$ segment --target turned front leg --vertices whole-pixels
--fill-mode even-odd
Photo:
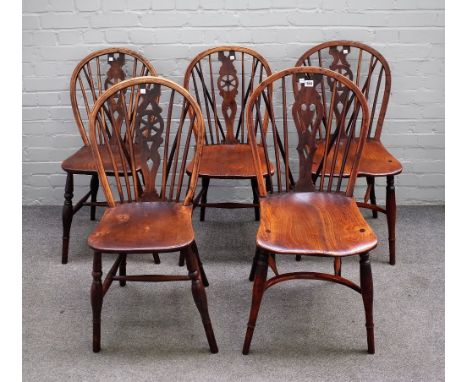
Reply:
[[[93,281],[91,287],[91,300],[93,319],[93,352],[99,352],[101,347],[100,345],[101,341],[101,314],[103,299],[103,290],[101,278],[102,278],[102,260],[101,253],[95,251],[93,262],[93,269],[92,273]]]
[[[388,230],[389,254],[389,261],[391,265],[394,265],[396,261],[396,253],[395,249],[396,233],[396,202],[394,180],[394,176],[387,176],[386,199],[386,210]]]
[[[364,254],[360,255],[360,276],[361,292],[365,310],[366,325],[367,337],[368,349],[368,353],[373,354],[375,353],[374,335],[373,310],[373,283],[369,253]]]
[[[73,207],[72,202],[74,186],[73,174],[68,171],[66,180],[64,196],[64,203],[62,211],[63,234],[62,239],[62,264],[66,264],[68,262],[69,242],[70,229],[71,227],[73,216]]]

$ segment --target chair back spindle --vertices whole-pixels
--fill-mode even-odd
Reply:
[[[91,142],[106,199],[111,207],[119,203],[138,201],[165,201],[182,202],[186,205],[191,204],[197,179],[204,134],[204,121],[196,101],[185,89],[173,82],[164,78],[147,76],[134,78],[120,82],[103,93],[96,102],[89,121]],[[190,178],[186,173],[186,164],[193,159],[195,164]],[[119,110],[117,119],[111,111],[111,104]],[[105,147],[104,153],[101,146]]]
[[[247,130],[245,126],[245,108],[247,101],[253,90],[262,80],[271,74],[271,70],[266,60],[258,53],[251,49],[237,46],[221,46],[203,51],[194,58],[187,68],[184,81],[184,87],[195,95],[205,118],[207,126],[205,140],[206,144],[226,144],[247,143]]]
[[[250,143],[253,153],[259,187],[260,196],[266,196],[267,192],[339,192],[352,197],[357,173],[357,168],[368,131],[369,123],[369,111],[365,96],[354,83],[344,76],[331,70],[315,67],[296,67],[277,72],[261,83],[254,91],[248,103],[246,112]],[[260,169],[260,151],[257,145],[261,146],[266,156],[275,164],[274,172],[266,174],[266,183]],[[258,112],[258,105],[266,111],[267,120],[259,133],[255,126],[255,116]],[[260,105],[260,99],[265,101]]]
[[[383,125],[389,101],[391,86],[391,74],[389,65],[385,58],[377,51],[371,47],[359,42],[341,40],[326,42],[318,45],[305,52],[298,60],[296,64],[297,67],[306,66],[316,66],[333,70],[343,75],[356,84],[364,95],[369,105],[370,113],[370,123],[368,137],[373,139],[380,140]],[[334,112],[338,114],[343,107],[346,97],[342,93],[337,104],[337,108]]]
[[[107,90],[114,85],[126,79],[141,76],[157,76],[156,71],[152,64],[145,58],[138,53],[129,49],[123,48],[108,48],[93,52],[84,58],[76,67],[71,77],[70,84],[70,95],[72,108],[75,120],[80,132],[84,145],[90,145],[88,130],[86,126],[93,107],[99,97]],[[116,98],[108,101],[106,106],[108,114],[113,116],[115,122],[119,125],[123,123],[124,114],[117,99]]]

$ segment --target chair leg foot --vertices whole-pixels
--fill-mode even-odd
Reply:
[[[255,327],[262,298],[264,293],[266,280],[268,269],[268,255],[261,251],[259,251],[258,256],[256,268],[255,277],[253,288],[251,308],[242,352],[246,356],[249,352],[251,343]]]
[[[97,195],[99,187],[99,181],[98,174],[93,174],[91,178],[90,184],[91,196],[91,203],[96,203],[97,199]],[[95,221],[96,217],[96,205],[91,204],[90,209],[90,219],[91,221]]]
[[[157,252],[153,252],[152,254],[154,263],[156,264],[160,264],[161,262],[159,256]]]
[[[123,258],[119,266],[119,275],[122,276],[126,276],[126,264],[127,256],[126,254],[122,254],[123,256]],[[119,280],[119,283],[121,287],[124,287],[126,284],[126,280]]]
[[[371,268],[371,264],[369,258],[369,253],[364,254],[360,255],[360,280],[362,297],[365,311],[368,352],[370,354],[374,354],[375,352],[374,332],[373,313],[373,284]]]
[[[396,252],[395,248],[396,236],[396,202],[394,182],[394,176],[387,176],[386,199],[387,222],[388,228],[389,255],[389,263],[394,266],[396,262]]]
[[[207,202],[207,195],[210,181],[210,177],[202,177],[202,193],[200,209],[200,221],[205,221],[205,212],[206,208],[205,205]]]
[[[93,352],[99,352],[101,348],[101,314],[103,299],[103,289],[101,280],[102,274],[102,262],[101,253],[95,251],[93,262],[93,270],[92,274],[93,280],[91,287],[91,300],[93,319]]]
[[[62,264],[66,264],[68,262],[69,242],[69,238],[70,232],[73,216],[73,207],[72,202],[74,186],[73,177],[73,173],[67,173],[67,177],[65,187],[64,197],[65,199],[62,211],[63,234],[62,239]]]
[[[200,314],[211,353],[215,354],[218,352],[218,348],[209,315],[208,309],[207,298],[204,285],[203,284],[200,270],[196,255],[191,247],[188,247],[184,252],[189,276],[192,281],[192,293],[195,303]]]

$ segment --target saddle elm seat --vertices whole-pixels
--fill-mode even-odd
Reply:
[[[250,145],[246,144],[217,144],[215,145],[208,145],[204,146],[201,158],[199,173],[200,176],[206,176],[212,178],[226,178],[231,179],[240,178],[252,178],[256,176]],[[268,170],[263,149],[259,146],[259,151],[262,159],[261,163],[263,175],[268,175]],[[190,162],[187,167],[187,172],[191,175],[193,168],[193,162]],[[273,166],[270,162],[270,172],[274,173]]]
[[[269,253],[335,256],[345,256],[354,255],[369,251],[375,248],[378,242],[377,238],[363,217],[353,199],[341,194],[320,192],[305,193],[284,193],[260,199],[260,208],[262,212],[257,237],[257,245]]]
[[[194,241],[194,235],[191,218],[192,214],[192,205],[185,206],[181,203],[165,202],[137,202],[121,204],[106,210],[101,219],[88,239],[88,245],[95,251],[110,253],[131,253],[175,251],[190,244]]]
[[[62,170],[79,174],[95,174],[97,170],[92,152],[91,146],[85,145],[62,162]],[[99,145],[98,148],[103,161],[106,172],[112,173],[114,171],[111,159],[105,145]],[[118,150],[118,146],[112,145],[113,156],[118,157],[119,155]],[[117,161],[116,164],[119,172],[123,172],[121,161]],[[139,155],[137,146],[135,146],[135,156]]]
[[[358,176],[379,176],[396,175],[402,172],[402,165],[395,157],[390,154],[380,141],[373,139],[367,139],[362,153],[359,167]],[[340,168],[345,148],[345,141],[342,140],[338,151],[336,168]],[[348,155],[355,155],[358,139],[351,141]],[[324,142],[318,142],[317,147],[317,157],[320,159],[323,155]],[[332,162],[332,153],[330,152],[328,157],[326,173],[329,176]],[[349,176],[351,169],[349,164],[354,162],[351,157],[346,163],[344,174]],[[312,168],[312,174],[317,172],[318,161],[314,161]]]

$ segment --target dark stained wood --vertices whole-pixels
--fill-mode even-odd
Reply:
[[[73,215],[73,207],[72,203],[74,184],[73,173],[67,173],[67,177],[66,181],[64,197],[65,199],[64,205],[62,211],[63,235],[62,240],[62,264],[66,264],[68,260],[69,238],[70,231]]]
[[[255,277],[252,295],[252,301],[246,333],[244,341],[243,349],[242,353],[246,356],[249,352],[251,343],[262,299],[265,289],[268,267],[267,261],[268,255],[260,250],[258,254],[257,259]]]
[[[91,300],[93,319],[93,352],[99,352],[101,347],[100,345],[101,337],[101,315],[103,299],[103,288],[101,280],[102,274],[102,259],[101,253],[95,252],[94,254],[92,275],[93,279],[91,287]]]
[[[255,176],[250,149],[247,144],[247,132],[245,126],[245,108],[247,100],[253,89],[265,77],[272,74],[267,61],[258,53],[251,49],[237,46],[220,46],[205,50],[197,55],[191,62],[186,71],[184,81],[184,87],[193,93],[202,109],[206,122],[205,148],[202,155],[199,173],[204,184],[196,200],[201,199],[201,206],[200,220],[204,221],[206,207],[227,208],[244,208],[246,203],[207,203],[207,196],[210,178],[229,179],[253,179]],[[258,221],[258,205],[255,201],[256,197],[253,189],[253,203],[249,206],[255,208],[255,216]],[[256,122],[262,124],[262,115]],[[190,173],[193,165],[189,164],[188,170]],[[267,163],[264,170],[268,173]]]
[[[316,67],[297,67],[283,70],[270,76],[255,89],[247,104],[246,119],[258,182],[261,215],[256,240],[256,251],[250,277],[255,276],[252,295],[252,302],[242,354],[248,354],[263,294],[266,289],[284,281],[309,279],[331,281],[348,287],[362,294],[366,316],[366,323],[369,353],[374,353],[372,310],[372,279],[368,252],[377,246],[378,239],[361,214],[353,196],[355,181],[358,175],[359,163],[368,132],[370,115],[366,97],[352,81],[334,71]],[[330,274],[313,272],[278,273],[275,255],[289,255],[326,256],[334,259],[334,272]],[[341,258],[347,256],[361,256],[361,282],[359,286],[341,276]],[[266,99],[268,121],[261,130],[255,129],[256,104],[260,98]],[[265,155],[268,164],[267,153],[274,163],[275,175],[262,173],[260,155]],[[276,275],[267,280],[268,264]],[[288,140],[296,142],[296,150],[288,149]],[[293,120],[296,134],[292,134],[293,129],[288,127],[288,121]],[[311,169],[316,164],[316,173],[311,178]],[[275,98],[270,92],[272,88],[277,93]],[[265,150],[260,154],[259,143]],[[319,143],[325,147],[320,151]],[[280,99],[281,103],[272,101]]]
[[[395,245],[396,237],[395,239],[396,223],[396,201],[394,181],[394,176],[390,175],[387,176],[386,199],[386,210],[388,230],[388,237],[390,257],[390,264],[395,266]]]
[[[313,47],[304,53],[297,62],[295,66],[309,66],[314,65],[322,67],[327,67],[344,75],[359,86],[368,101],[370,112],[370,126],[367,140],[361,159],[358,176],[366,177],[371,183],[368,187],[368,192],[363,202],[359,202],[360,207],[371,209],[374,218],[378,217],[375,200],[375,188],[372,184],[374,178],[393,176],[402,172],[402,164],[390,154],[381,142],[381,135],[389,100],[391,88],[391,71],[388,63],[380,53],[371,47],[360,42],[348,41],[343,40],[326,42]],[[386,199],[391,204],[386,204],[385,208],[379,207],[380,211],[391,216],[387,218],[389,237],[389,256],[391,264],[395,264],[395,229],[396,220],[395,215],[396,207],[393,202],[395,197],[387,194]],[[394,188],[386,188],[394,193]],[[348,58],[353,57],[353,62]]]
[[[192,281],[192,294],[196,305],[202,319],[202,321],[208,341],[211,353],[218,353],[218,349],[213,330],[208,310],[207,298],[202,278],[202,272],[200,269],[200,263],[197,259],[197,257],[193,250],[192,246],[183,249],[184,255],[186,262],[189,277]]]
[[[83,141],[83,147],[62,162],[62,168],[67,174],[67,178],[76,174],[91,175],[90,192],[85,195],[74,208],[72,203],[73,193],[73,180],[67,180],[63,212],[62,264],[68,263],[69,234],[74,214],[84,205],[89,205],[91,209],[90,214],[90,219],[95,221],[96,206],[101,206],[106,204],[97,201],[97,194],[99,187],[99,182],[89,139],[89,135],[86,127],[90,113],[97,99],[106,89],[128,77],[134,77],[140,75],[156,75],[156,71],[149,61],[138,53],[125,48],[108,48],[93,52],[80,61],[72,73],[70,84],[70,98],[75,121]],[[118,116],[117,121],[121,123],[122,114],[113,100],[108,103],[109,112],[115,112]],[[105,160],[107,169],[111,165]],[[87,202],[90,197],[91,201]]]
[[[97,253],[113,253],[119,256],[105,279],[105,290],[99,286],[100,279],[97,275],[97,262],[95,265],[92,298],[95,320],[93,350],[100,351],[100,309],[102,299],[113,280],[118,280],[123,287],[127,282],[148,282],[191,281],[194,299],[202,319],[211,353],[218,351],[208,311],[205,289],[208,283],[196,246],[192,224],[193,198],[198,176],[198,171],[204,134],[204,121],[197,103],[185,89],[173,82],[161,77],[146,76],[125,80],[114,85],[99,97],[90,116],[90,140],[98,174],[109,207],[88,238],[88,245]],[[164,252],[182,253],[187,265],[189,275],[127,275],[126,260],[138,253],[151,253],[156,263],[160,260],[158,254]],[[185,172],[189,159],[193,159],[194,165],[190,175]],[[109,100],[120,114],[108,113]]]
[[[364,305],[365,309],[366,325],[367,337],[368,349],[368,353],[373,354],[375,353],[374,333],[373,312],[373,282],[372,277],[371,266],[368,253],[360,254],[360,277],[361,291]]]

